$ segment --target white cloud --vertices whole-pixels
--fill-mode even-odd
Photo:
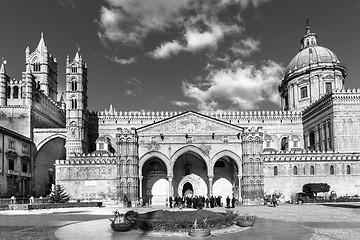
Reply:
[[[167,28],[181,22],[182,16],[180,11],[187,7],[190,0],[111,0],[107,0],[108,7],[102,7],[100,14],[100,18],[98,22],[100,28],[99,37],[104,41],[118,42],[133,46],[137,46],[141,44],[143,39],[150,33],[154,31],[163,31]]]
[[[193,104],[188,102],[182,101],[172,101],[171,103],[174,105],[181,107],[189,106]]]
[[[178,41],[171,41],[173,42],[168,42],[161,44],[161,46],[156,48],[153,52],[149,53],[149,57],[150,56],[155,59],[166,59],[170,57],[172,55],[177,55],[183,48],[184,47],[180,45]]]
[[[109,59],[110,61],[124,65],[125,65],[129,64],[134,63],[136,62],[136,58],[135,57],[131,57],[127,59],[124,59],[116,57],[110,57],[105,55],[105,58]]]
[[[221,105],[224,101],[229,102],[232,107],[244,110],[258,108],[258,104],[262,101],[269,100],[279,105],[279,95],[277,91],[277,87],[280,82],[283,70],[282,66],[272,61],[264,62],[262,66],[258,69],[253,65],[238,61],[232,64],[231,68],[216,70],[212,71],[206,78],[208,85],[185,82],[183,84],[183,91],[184,95],[195,100],[198,108],[207,111],[220,109]]]
[[[252,53],[256,51],[260,51],[260,41],[255,39],[251,37],[250,37],[246,39],[242,39],[234,44],[231,48],[230,50],[237,55],[241,55],[246,57],[251,55]]]

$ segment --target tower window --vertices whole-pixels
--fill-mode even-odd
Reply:
[[[300,89],[300,95],[301,99],[307,98],[308,96],[308,87],[306,86],[302,87]]]
[[[332,164],[330,167],[330,175],[334,175],[334,166]]]
[[[347,174],[351,174],[351,169],[350,165],[347,165],[347,166],[346,170]]]
[[[288,149],[288,141],[287,137],[283,137],[281,141],[281,150],[284,151]]]
[[[71,99],[71,109],[77,109],[77,102],[75,98]]]
[[[76,81],[72,81],[71,84],[71,90],[73,91],[77,91],[77,82]]]
[[[41,66],[40,63],[34,63],[33,67],[33,71],[37,72],[41,70]]]
[[[19,97],[19,87],[18,86],[14,86],[13,89],[13,98],[15,99]]]
[[[72,68],[71,66],[71,72],[73,73],[77,73],[77,67],[73,66]]]
[[[332,83],[331,82],[327,82],[326,84],[325,82],[325,87],[326,93],[328,93],[332,92]]]

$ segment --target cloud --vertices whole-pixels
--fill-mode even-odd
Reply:
[[[174,105],[181,107],[189,106],[193,104],[188,102],[182,101],[172,101],[171,103]]]
[[[223,39],[225,35],[236,32],[241,31],[238,27],[233,25],[231,26],[222,25],[218,23],[214,22],[205,22],[205,19],[204,23],[208,29],[207,31],[200,31],[199,29],[192,27],[186,27],[184,35],[182,41],[185,44],[180,44],[180,41],[175,40],[168,42],[162,44],[153,51],[148,54],[151,57],[155,59],[166,59],[177,54],[182,51],[196,53],[205,49],[216,50],[219,42]]]
[[[246,39],[241,39],[241,40],[233,44],[233,45],[230,50],[236,55],[241,55],[245,57],[246,57],[250,56],[253,52],[260,51],[260,41],[258,40],[256,40],[251,37],[250,37]]]
[[[154,51],[149,53],[148,55],[153,58],[156,59],[166,59],[170,57],[172,55],[177,55],[183,48],[184,47],[180,45],[178,41],[171,41],[173,42],[168,42],[161,44],[161,46],[156,48]]]
[[[134,63],[136,62],[136,58],[135,57],[131,57],[127,59],[124,59],[116,57],[111,57],[104,55],[105,57],[106,58],[113,62],[118,63],[124,65],[125,65],[129,64]]]
[[[198,108],[205,111],[212,111],[221,109],[225,102],[230,104],[231,107],[241,110],[257,109],[260,102],[262,101],[269,100],[277,104],[280,104],[280,99],[277,89],[280,82],[284,67],[270,60],[265,62],[257,69],[253,64],[246,64],[240,61],[237,61],[232,64],[231,68],[220,69],[211,71],[206,78],[207,84],[203,84],[183,82],[183,92],[185,96],[194,99]]]
[[[129,46],[137,46],[141,45],[142,41],[150,32],[163,31],[169,27],[181,22],[183,17],[181,14],[181,10],[185,9],[190,1],[191,0],[111,0],[107,0],[108,7],[103,6],[100,11],[100,18],[98,22],[100,29],[98,35],[104,42],[109,41],[117,43],[123,43]]]

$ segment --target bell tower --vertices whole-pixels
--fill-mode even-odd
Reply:
[[[66,61],[66,118],[67,138],[65,148],[66,148],[67,158],[76,154],[87,153],[87,67],[86,63],[82,60],[82,56],[80,54],[80,50],[79,47],[74,58],[71,62],[68,55]]]
[[[41,37],[37,47],[32,54],[28,46],[25,51],[26,57],[26,71],[28,71],[28,66],[30,66],[32,75],[33,75],[37,86],[40,90],[42,90],[45,95],[51,98],[57,102],[57,83],[58,85],[57,78],[57,59],[52,56],[48,51],[47,47],[46,47],[43,33],[41,33]]]

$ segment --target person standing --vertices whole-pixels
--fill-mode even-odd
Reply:
[[[226,201],[226,208],[230,208],[230,198],[231,197],[227,196]]]
[[[169,196],[169,205],[171,209],[173,204],[173,200],[172,196]]]
[[[231,201],[232,207],[232,208],[236,208],[235,207],[236,200],[234,196],[233,197]]]
[[[277,199],[275,194],[273,194],[272,197],[272,203],[274,207],[279,206],[277,202]]]

